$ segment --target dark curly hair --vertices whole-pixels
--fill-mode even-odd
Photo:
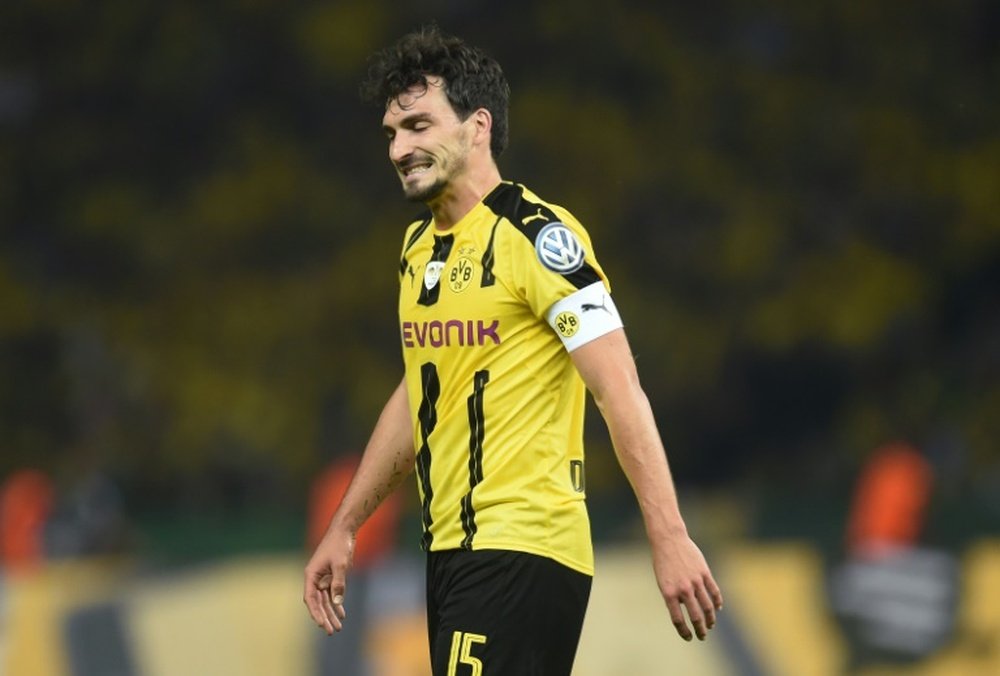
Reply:
[[[469,45],[459,38],[442,33],[436,25],[429,25],[403,36],[392,46],[375,53],[371,60],[367,78],[361,85],[361,97],[367,103],[384,106],[413,86],[427,86],[427,76],[438,76],[444,79],[446,96],[459,118],[464,121],[471,113],[480,108],[486,108],[492,116],[491,153],[495,161],[501,155],[508,143],[509,86],[498,62],[478,48]]]

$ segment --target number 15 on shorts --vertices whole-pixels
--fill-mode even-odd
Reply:
[[[471,666],[471,676],[482,676],[483,670],[482,661],[472,655],[473,644],[485,644],[488,638],[484,635],[458,631],[454,631],[452,641],[448,669],[448,676],[465,676],[464,669],[462,675],[457,672],[458,663]]]

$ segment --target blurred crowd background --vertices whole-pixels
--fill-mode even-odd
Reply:
[[[511,146],[500,162],[503,175],[572,210],[588,228],[615,292],[695,535],[725,562],[734,548],[733,586],[769,544],[803,543],[831,615],[845,621],[834,581],[853,578],[860,533],[876,531],[932,567],[931,577],[959,580],[943,597],[1000,599],[1000,589],[961,586],[969,556],[1000,536],[1000,5],[987,0],[925,2],[619,2],[608,6],[561,0],[386,2],[382,0],[169,2],[35,0],[0,3],[0,548],[8,574],[0,594],[0,655],[13,654],[18,583],[68,561],[114,560],[112,578],[154,579],[267,555],[295,603],[310,521],[330,505],[311,498],[325,472],[357,454],[402,369],[395,312],[396,266],[403,228],[418,208],[402,199],[379,126],[381,111],[360,104],[356,91],[370,53],[429,20],[483,47],[501,62],[511,84]],[[598,547],[612,556],[629,549],[641,531],[634,502],[595,408],[588,421],[588,495]],[[414,489],[407,485],[394,515],[392,556],[418,560]],[[723,642],[727,673],[772,673],[736,622]],[[972,655],[1000,665],[1000,619],[981,619]],[[117,626],[114,608],[65,626]],[[118,602],[135,598],[107,582]],[[844,641],[865,641],[844,624]],[[908,461],[879,462],[904,450]]]

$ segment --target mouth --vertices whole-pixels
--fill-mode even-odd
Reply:
[[[399,170],[402,176],[406,178],[416,177],[430,170],[432,163],[427,161],[409,163],[405,166],[401,166]]]

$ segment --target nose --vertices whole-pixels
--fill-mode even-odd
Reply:
[[[398,164],[412,153],[412,145],[406,139],[406,135],[401,132],[394,135],[389,142],[389,155],[390,159],[393,163]]]

